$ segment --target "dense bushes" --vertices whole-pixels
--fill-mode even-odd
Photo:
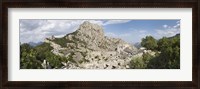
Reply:
[[[133,58],[130,64],[131,66],[131,68],[136,68],[143,69],[141,68],[154,69],[179,69],[180,67],[180,35],[176,35],[176,36],[168,38],[164,37],[155,42],[151,39],[155,39],[150,37],[150,39],[149,40],[149,36],[142,40],[142,45],[148,49],[149,50],[153,50],[157,53],[153,56],[147,53],[143,54],[143,56],[138,58]],[[154,43],[158,43],[156,44]],[[157,47],[155,46],[157,45]],[[154,42],[151,42],[152,41]]]
[[[45,60],[50,63],[49,64],[51,68],[58,68],[62,67],[61,61],[62,62],[66,62],[72,59],[68,58],[66,58],[64,57],[58,56],[52,53],[51,50],[53,49],[48,43],[44,43],[42,44],[37,46],[33,48],[28,44],[24,44],[20,45],[20,68],[23,69],[39,69],[43,68],[41,64],[42,64],[43,60]]]
[[[30,45],[26,44],[22,44],[20,47],[20,68],[23,69],[28,69],[26,68],[35,69],[39,69],[43,67],[41,65],[42,61],[41,60],[37,60],[36,53],[37,55],[36,50],[33,49]]]
[[[54,42],[62,46],[62,47],[66,47],[67,46],[66,43],[70,43],[74,42],[67,39],[64,37],[60,38],[56,38],[52,41]]]
[[[159,43],[158,48],[159,46],[158,51],[160,51],[161,52],[159,56],[153,60],[151,61],[150,62],[151,66],[148,67],[153,68],[168,68],[172,69],[170,68],[176,69],[180,68],[180,36],[178,35],[174,36],[176,37],[167,38],[163,38],[158,41],[158,45]]]
[[[151,36],[146,36],[148,37],[142,39],[141,45],[145,47],[148,50],[153,50],[155,53],[155,55],[153,55],[149,53],[148,52],[143,54],[143,56],[135,58],[132,59],[130,63],[130,68],[137,69],[179,69],[180,67],[180,35],[176,35],[176,36],[168,38],[166,37],[164,37],[158,40],[156,40]],[[64,65],[61,64],[61,62],[69,62],[67,61],[75,62],[73,59],[73,57],[74,53],[71,53],[68,57],[64,57],[58,56],[54,54],[51,52],[53,48],[47,43],[43,43],[43,44],[33,47],[28,44],[24,44],[20,45],[20,68],[23,69],[39,69],[43,68],[41,64],[42,64],[45,59],[49,64],[51,68],[60,68]],[[63,37],[63,38],[57,38],[53,40],[55,41],[62,46],[66,45],[66,42],[70,42]],[[85,57],[87,53],[85,52],[81,52],[81,54]],[[88,61],[84,59],[79,63],[86,62]],[[77,39],[76,42],[82,42]],[[105,58],[104,60],[106,61],[109,59]],[[96,57],[97,59],[99,58],[97,57]]]
[[[148,65],[149,61],[153,59],[155,57],[147,53],[145,55],[144,53],[142,57],[138,57],[134,58],[130,61],[130,66],[129,64],[130,68],[137,69],[144,69],[148,68]]]
[[[146,49],[154,50],[158,47],[156,39],[155,39],[151,36],[146,36],[146,38],[143,38],[141,44],[141,46],[148,48]]]

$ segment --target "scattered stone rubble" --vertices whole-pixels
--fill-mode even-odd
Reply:
[[[87,21],[85,21],[75,32],[68,34],[64,38],[70,42],[66,42],[66,46],[64,47],[54,42],[55,38],[54,36],[53,36],[49,38],[45,39],[45,42],[50,44],[50,46],[54,48],[52,49],[54,50],[50,51],[56,55],[67,57],[72,56],[72,57],[75,62],[68,61],[67,63],[63,62],[62,61],[63,67],[61,68],[66,69],[128,69],[129,67],[128,65],[133,57],[142,56],[142,55],[145,51],[145,49],[137,49],[137,48],[122,40],[117,38],[112,38],[104,36],[104,32],[102,27],[96,24],[93,24]],[[43,66],[46,68],[45,64]]]

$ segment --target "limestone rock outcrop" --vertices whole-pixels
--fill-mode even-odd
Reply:
[[[71,56],[75,62],[72,62],[68,61],[67,63],[63,62],[62,61],[63,67],[61,68],[66,69],[126,69],[130,67],[126,64],[128,64],[133,56],[138,53],[138,49],[135,47],[126,42],[121,39],[115,38],[105,37],[103,27],[96,24],[93,24],[87,21],[84,21],[75,32],[68,34],[62,38],[45,39],[45,42],[50,44],[53,48],[52,52],[56,55],[62,56],[67,58]],[[57,41],[60,40],[59,42]]]

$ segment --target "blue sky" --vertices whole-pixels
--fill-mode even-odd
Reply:
[[[103,26],[105,35],[110,37],[119,38],[120,38],[130,43],[136,43],[141,41],[141,39],[149,35],[153,36],[157,39],[159,39],[165,36],[166,37],[170,37],[180,33],[180,20],[87,20],[88,21],[92,23],[97,24]],[[20,42],[24,43],[33,42],[40,42],[44,40],[44,39],[53,35],[57,37],[62,37],[67,34],[76,31],[80,24],[82,24],[85,20],[20,20]]]
[[[131,43],[141,42],[141,38],[143,38],[148,35],[150,35],[156,38],[157,39],[159,39],[165,36],[166,37],[170,37],[175,35],[179,33],[180,33],[180,20],[132,20],[126,23],[116,24],[112,24],[104,26],[105,30],[105,34],[106,32],[108,36],[118,37],[123,39]]]

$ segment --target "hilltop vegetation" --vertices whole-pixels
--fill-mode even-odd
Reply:
[[[147,37],[142,39],[141,46],[145,47],[148,50],[153,50],[155,53],[155,55],[152,55],[148,53],[144,53],[141,57],[134,57],[130,62],[130,68],[135,69],[179,69],[180,67],[180,37],[178,34],[177,36],[171,37],[170,38],[164,37],[158,40],[155,39],[151,36],[147,36]],[[70,61],[72,62],[74,61],[72,57],[72,55],[68,57],[62,57],[54,54],[50,51],[53,49],[48,43],[43,43],[43,44],[33,47],[28,44],[24,44],[20,45],[20,68],[25,69],[40,69],[45,68],[41,65],[45,59],[46,60],[48,61],[50,65],[48,66],[51,68],[60,68],[63,66],[61,62],[66,62]],[[57,41],[56,42],[60,43],[58,42],[65,43],[61,41],[60,41],[61,40]]]
[[[158,40],[151,36],[148,36],[142,39],[141,46],[147,48],[141,50],[118,38],[113,38],[104,36],[104,31],[102,27],[96,24],[91,23],[86,21],[82,24],[79,27],[75,32],[67,34],[63,37],[59,38],[56,38],[53,36],[45,39],[43,43],[36,46],[32,46],[26,43],[20,45],[20,68],[23,69],[180,69],[180,34],[172,37],[164,37]]]
[[[25,43],[25,44],[20,45],[20,68],[23,69],[40,69],[45,68],[41,65],[45,59],[46,60],[48,61],[50,65],[48,66],[51,68],[61,68],[62,66],[61,61],[66,62],[69,60],[70,60],[70,58],[62,57],[54,54],[50,51],[53,49],[50,45],[51,44],[45,43],[44,43],[35,47],[30,46],[30,45]]]
[[[148,49],[146,50],[152,50],[156,52],[155,55],[152,55],[148,53],[144,53],[142,57],[139,57],[133,58],[131,62],[130,61],[131,68],[151,69],[179,69],[180,67],[180,36],[178,33],[176,36],[167,38],[168,37],[164,37],[158,40],[155,39],[151,36],[147,36],[147,37],[142,39],[141,45],[146,48]]]

